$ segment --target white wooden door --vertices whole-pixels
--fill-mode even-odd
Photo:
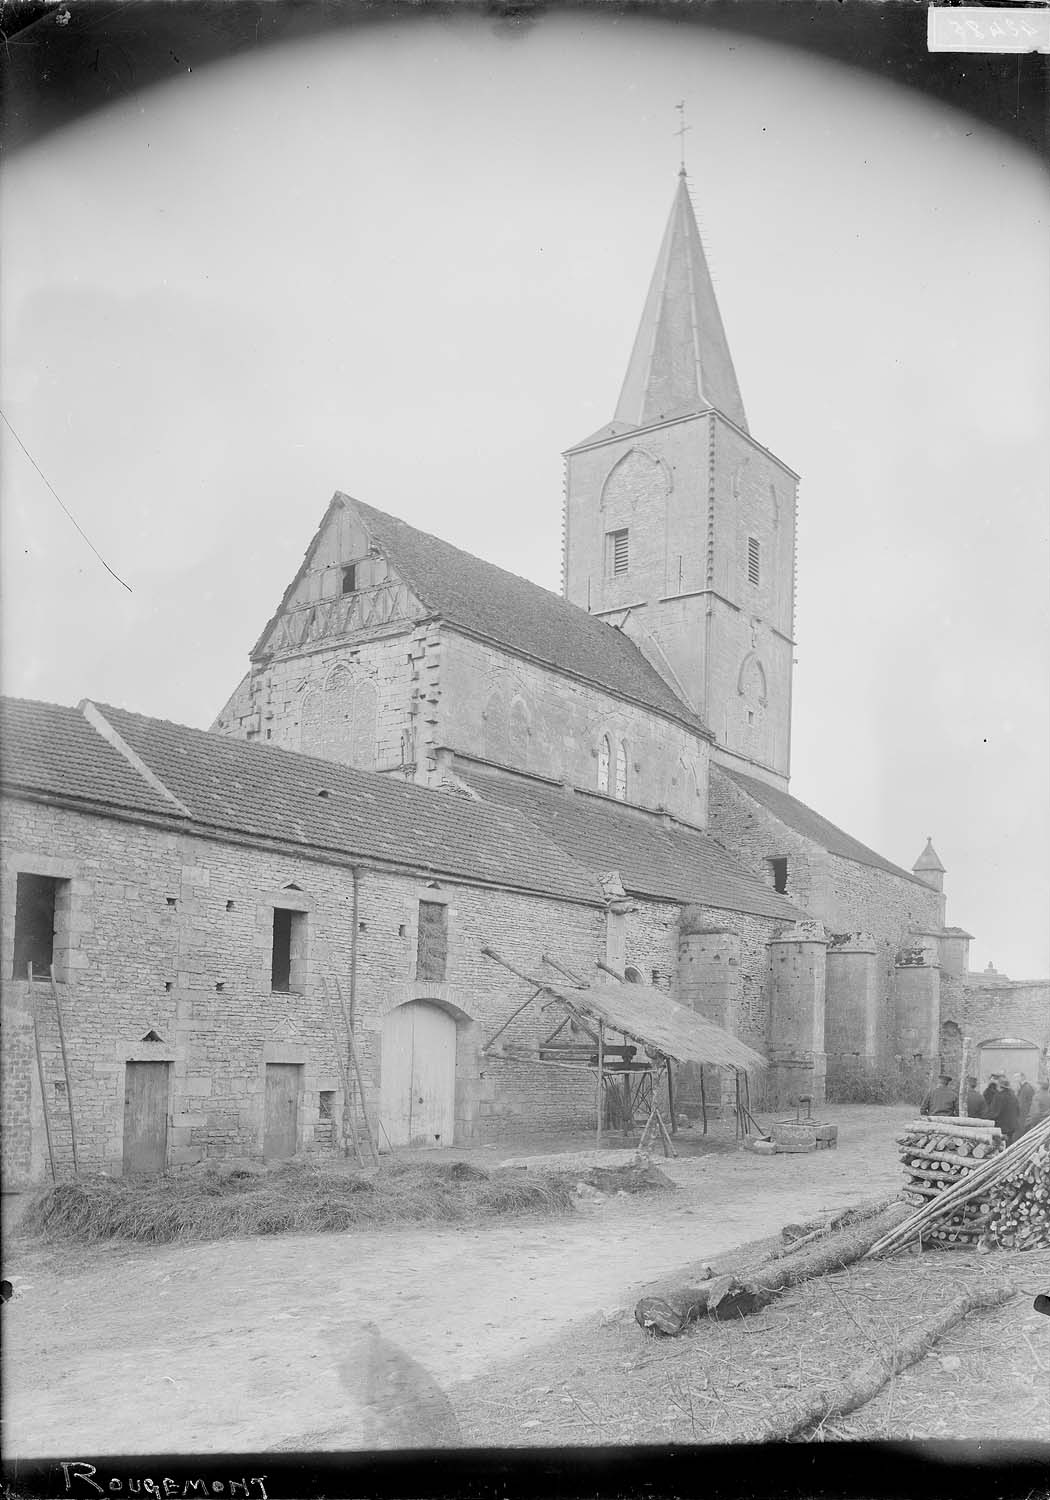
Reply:
[[[456,1038],[456,1022],[439,1007],[425,1002],[411,1002],[392,1011],[384,1018],[381,1090],[381,1105],[384,1128],[392,1146],[449,1146],[453,1143],[454,1117]]]

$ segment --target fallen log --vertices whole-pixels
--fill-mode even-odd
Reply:
[[[723,1275],[697,1285],[641,1298],[634,1309],[638,1325],[672,1337],[682,1333],[688,1324],[705,1315],[723,1319],[745,1316],[766,1306],[778,1292],[807,1279],[840,1269],[863,1257],[874,1244],[912,1214],[911,1205],[895,1200],[879,1215],[827,1235],[805,1249],[786,1255],[749,1274]]]
[[[812,1387],[767,1420],[759,1436],[760,1441],[783,1442],[832,1417],[843,1416],[866,1404],[886,1385],[891,1377],[920,1360],[943,1335],[972,1312],[1000,1306],[1016,1294],[1009,1283],[976,1284],[899,1340],[893,1349],[867,1362],[844,1380],[833,1385]]]

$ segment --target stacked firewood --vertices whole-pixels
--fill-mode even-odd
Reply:
[[[948,1189],[962,1182],[983,1162],[1004,1148],[1002,1133],[987,1121],[953,1117],[931,1117],[905,1127],[904,1134],[897,1138],[908,1183],[903,1195],[905,1200],[921,1208]],[[962,1202],[953,1213],[924,1235],[924,1239],[943,1246],[977,1244],[990,1225],[993,1202],[992,1195],[981,1193]]]
[[[1050,1244],[1050,1117],[1031,1127],[1011,1145],[1003,1149],[1001,1143],[982,1141],[972,1146],[968,1158],[956,1150],[960,1162],[970,1161],[952,1180],[921,1187],[911,1180],[906,1194],[922,1206],[871,1247],[868,1256],[891,1254],[917,1243],[945,1243],[944,1234],[957,1236],[947,1243],[974,1244],[984,1251],[1000,1246],[1022,1250]],[[904,1161],[910,1174],[912,1158],[921,1160],[917,1143],[924,1132],[927,1138],[957,1135],[964,1140],[973,1127],[991,1133],[987,1122],[954,1121],[943,1123],[924,1122],[909,1128],[900,1143],[911,1148]],[[993,1149],[975,1157],[979,1144]]]
[[[1027,1160],[1022,1162],[996,1187],[988,1224],[980,1244],[984,1250],[999,1246],[1019,1250],[1050,1247],[1050,1140],[1044,1138]]]

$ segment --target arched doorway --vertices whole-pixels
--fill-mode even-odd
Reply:
[[[452,1145],[454,1133],[457,1029],[455,1019],[440,1006],[427,1001],[411,1001],[389,1012],[382,1023],[381,1112],[383,1126],[391,1146],[439,1147]]]
[[[978,1048],[978,1073],[979,1087],[983,1090],[993,1073],[1004,1073],[1012,1081],[1015,1073],[1024,1073],[1029,1081],[1034,1083],[1039,1073],[1040,1052],[1037,1044],[1027,1039],[1016,1037],[1004,1037],[981,1042]]]

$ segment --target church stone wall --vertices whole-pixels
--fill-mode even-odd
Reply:
[[[707,742],[690,730],[585,683],[523,660],[495,647],[445,629],[441,639],[440,690],[441,709],[440,730],[444,744],[455,752],[561,780],[587,790],[597,790],[599,743],[607,735],[614,747],[624,744],[627,760],[627,802],[651,808],[663,807],[682,820],[700,828],[706,823]]]
[[[16,877],[21,869],[70,879],[72,893],[60,987],[82,1166],[111,1173],[122,1171],[125,1066],[130,1060],[170,1062],[169,1164],[176,1169],[208,1157],[261,1154],[266,1061],[304,1066],[299,1135],[303,1152],[331,1152],[335,1146],[317,1135],[321,1090],[333,1094],[332,1133],[341,1130],[343,1081],[333,1031],[336,977],[349,1003],[354,882],[349,868],[14,800],[4,806],[2,901],[3,1094],[6,1186],[18,1187],[45,1170],[39,1091],[32,1066],[27,983],[11,979]],[[522,982],[480,953],[488,943],[531,973],[552,948],[583,971],[604,951],[604,911],[592,907],[449,883],[437,891],[410,876],[364,871],[360,876],[357,945],[357,1034],[373,1126],[380,1102],[382,1017],[395,1003],[430,998],[454,1012],[460,1027],[456,1108],[456,1140],[492,1138],[507,1130],[537,1130],[593,1120],[593,1090],[553,1068],[486,1063],[479,1047],[524,997]],[[444,898],[450,904],[448,978],[441,986],[415,982],[418,902]],[[274,993],[270,987],[274,906],[290,907],[306,913],[305,954],[298,993]],[[54,1007],[44,1001],[41,1027],[48,1090],[63,1079]],[[521,1022],[538,1035],[549,1015]],[[154,1030],[161,1042],[143,1041]]]
[[[788,858],[787,896],[834,934],[864,932],[874,937],[878,982],[877,1050],[881,1061],[894,1055],[895,1011],[893,999],[896,955],[913,931],[939,927],[939,894],[922,883],[831,854],[786,825],[715,768],[711,777],[711,832],[722,845],[773,886],[772,858]]]
[[[280,657],[252,668],[246,692],[238,693],[212,726],[215,731],[238,739],[258,739],[292,751],[315,755],[362,769],[390,770],[412,760],[410,736],[419,719],[418,691],[427,648],[424,628],[353,643],[336,643],[301,654]]]
[[[1003,1037],[1019,1037],[1034,1042],[1044,1053],[1050,1046],[1050,981],[1012,981],[1003,977],[987,978],[976,972],[956,978],[941,972],[941,1021],[954,1023],[963,1036],[969,1036],[975,1045]]]

